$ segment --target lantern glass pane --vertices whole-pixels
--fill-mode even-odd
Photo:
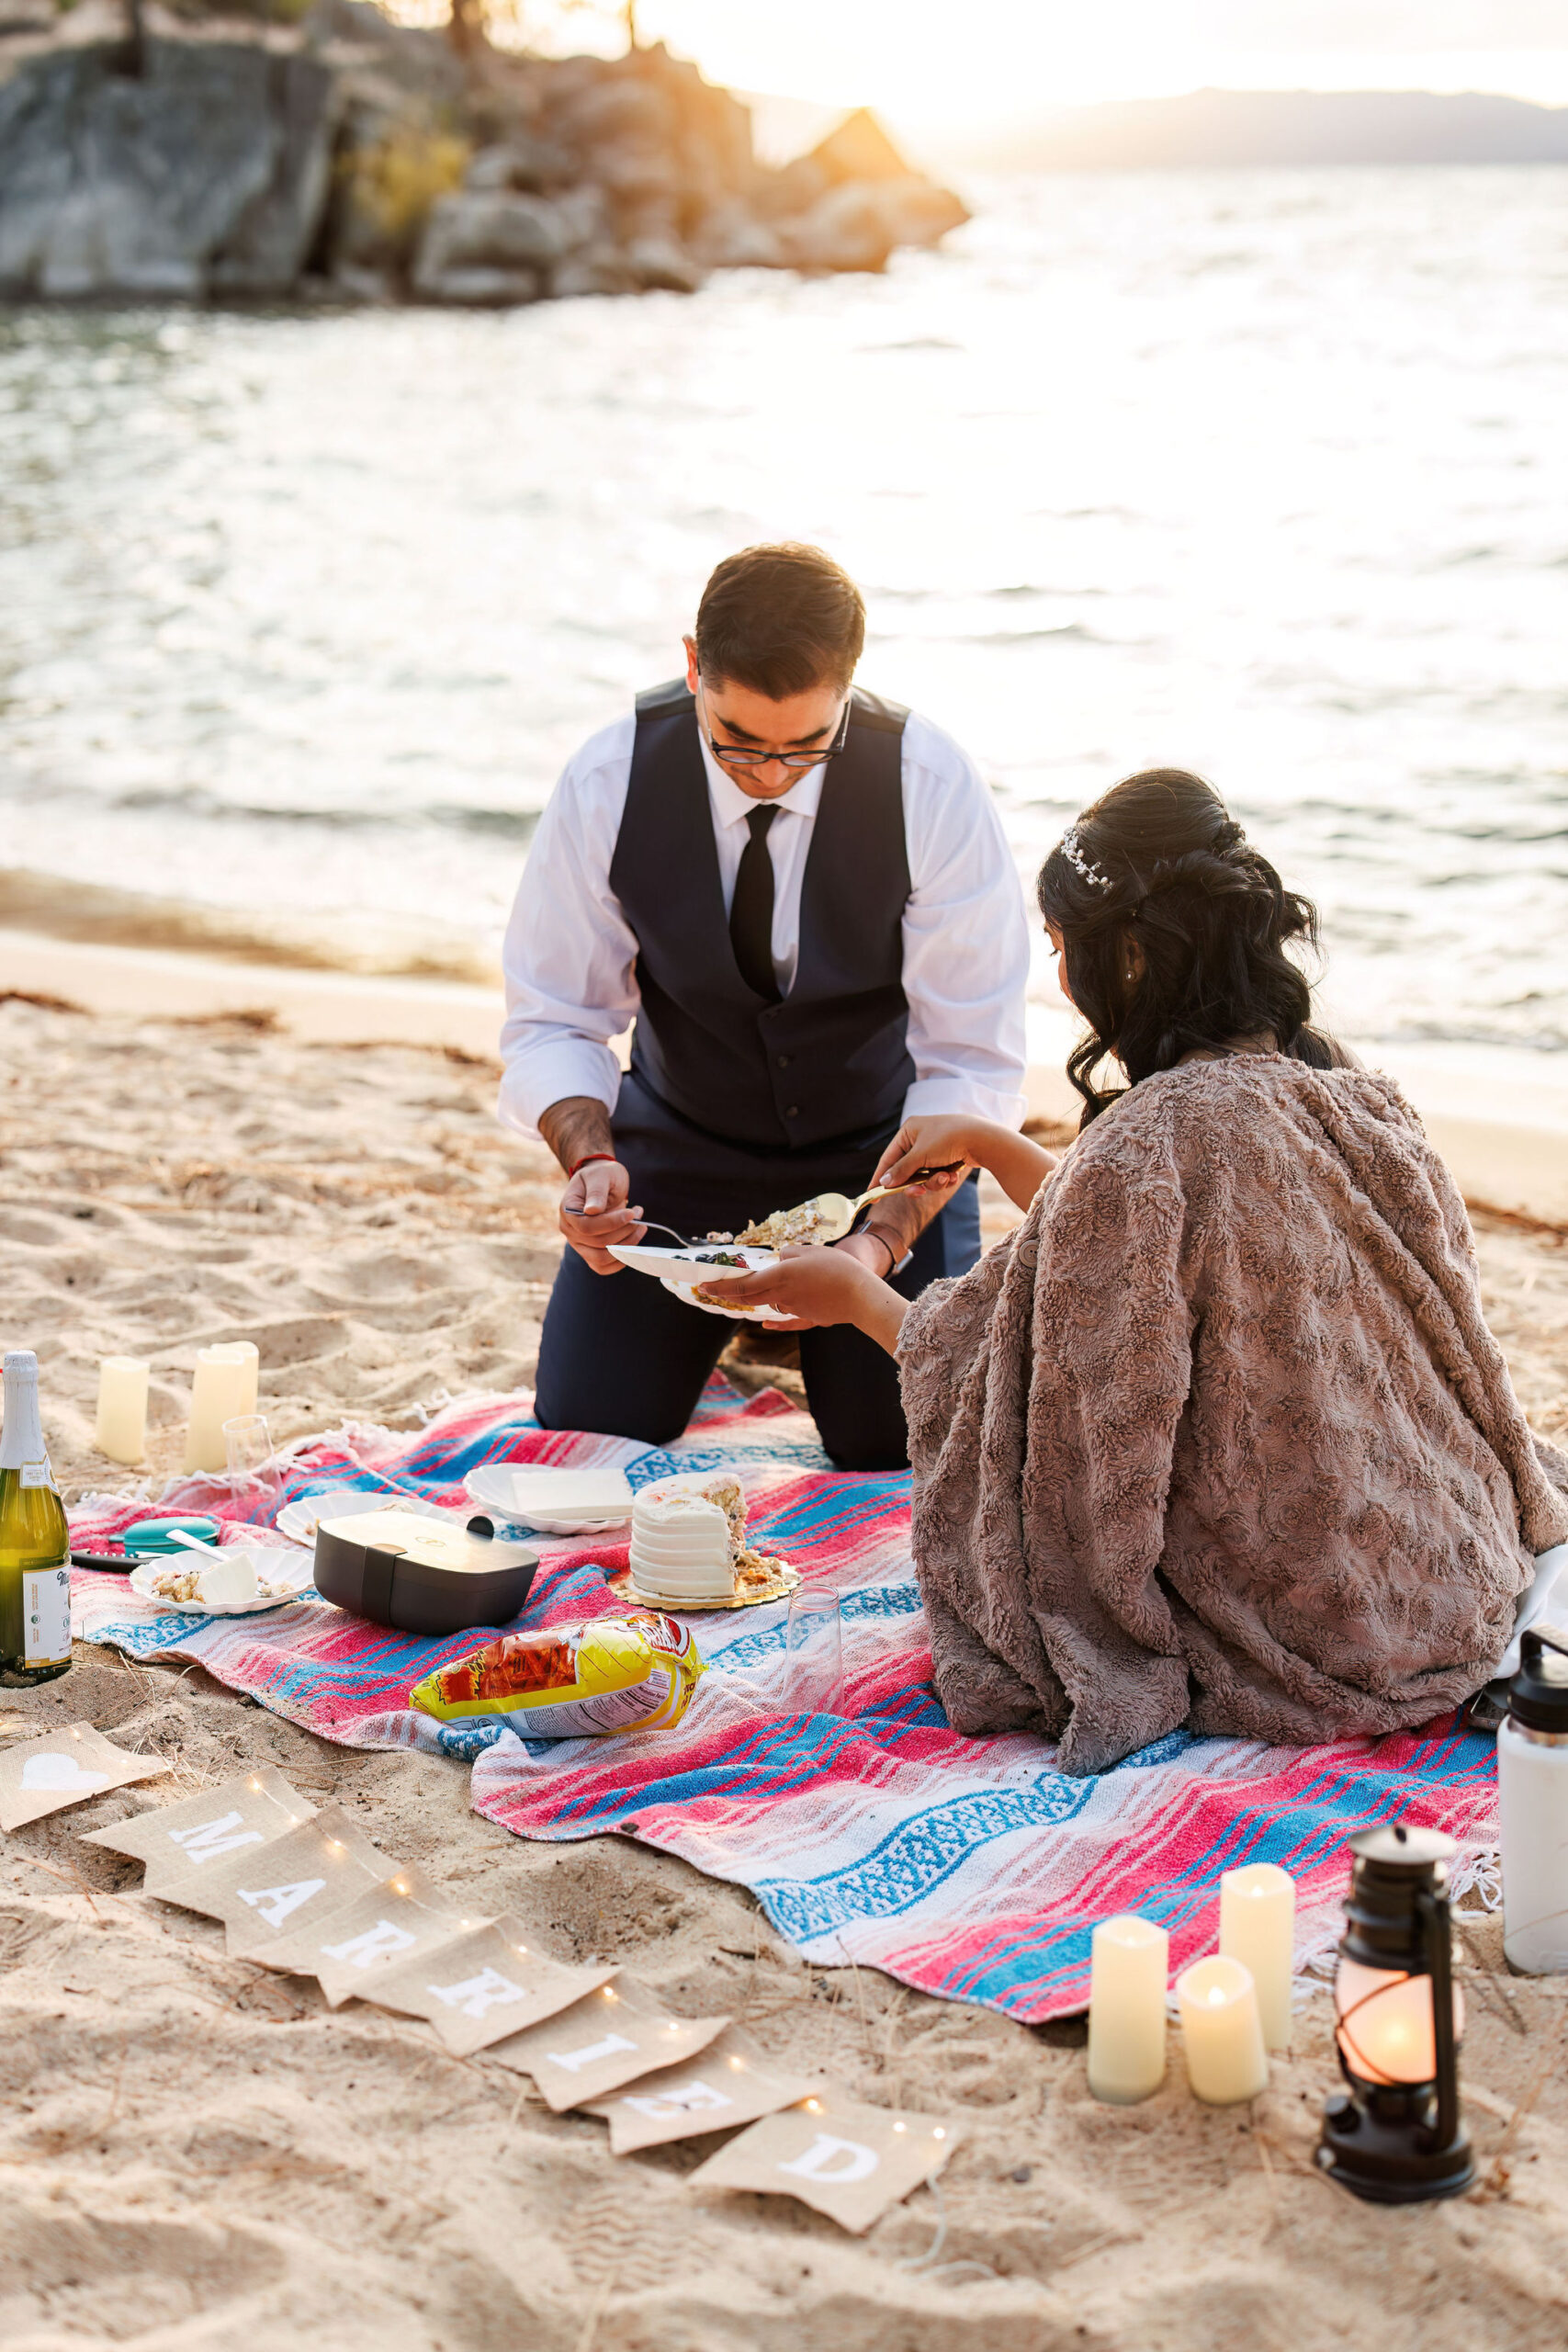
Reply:
[[[1371,2085],[1417,2085],[1433,2080],[1436,2071],[1431,1980],[1428,1976],[1371,1969],[1342,1957],[1337,1967],[1335,1989],[1337,2042],[1347,2067],[1359,2079]],[[1456,1984],[1452,1993],[1455,2039],[1462,2036],[1464,2015],[1462,1993]]]

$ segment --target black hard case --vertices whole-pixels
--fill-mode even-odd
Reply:
[[[416,1634],[443,1635],[472,1628],[506,1626],[525,1606],[538,1562],[537,1553],[523,1545],[497,1541],[483,1520],[450,1529],[389,1510],[319,1523],[315,1542],[315,1585],[323,1597],[339,1607],[392,1629]]]

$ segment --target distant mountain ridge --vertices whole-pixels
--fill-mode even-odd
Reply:
[[[1019,124],[969,152],[966,160],[988,169],[1043,170],[1462,164],[1568,163],[1568,107],[1552,108],[1502,96],[1420,92],[1247,92],[1205,89],[1172,98],[1118,102],[1054,111],[1032,124]]]

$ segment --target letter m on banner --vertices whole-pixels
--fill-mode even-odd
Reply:
[[[256,1829],[245,1828],[243,1813],[234,1810],[211,1821],[167,1833],[171,1840],[183,1849],[187,1860],[197,1864],[210,1860],[237,1849],[264,1841],[264,1833]]]

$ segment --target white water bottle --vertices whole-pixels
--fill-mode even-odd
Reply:
[[[1497,1736],[1506,1956],[1514,1969],[1531,1974],[1568,1973],[1568,1631],[1540,1623],[1520,1636],[1520,1668],[1509,1685],[1509,1710]]]

